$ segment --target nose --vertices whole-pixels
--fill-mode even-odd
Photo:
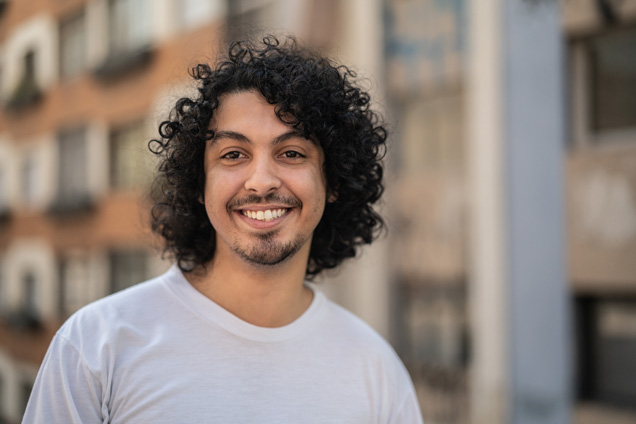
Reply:
[[[265,195],[280,188],[281,182],[276,165],[274,160],[268,157],[263,156],[254,158],[249,169],[249,173],[245,182],[245,188],[252,193],[260,195]]]

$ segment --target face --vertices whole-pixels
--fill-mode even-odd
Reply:
[[[281,263],[301,252],[307,260],[312,234],[323,214],[326,197],[326,182],[323,170],[324,154],[319,144],[304,138],[300,133],[284,123],[275,115],[274,106],[267,103],[261,94],[252,90],[224,95],[209,127],[214,131],[214,138],[207,143],[205,153],[205,185],[204,202],[208,217],[216,232],[217,249],[214,257],[232,255],[252,264],[271,266]]]

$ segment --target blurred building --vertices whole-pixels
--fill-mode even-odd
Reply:
[[[188,87],[187,69],[198,60],[212,56],[228,4],[217,1],[80,0],[0,1],[0,409],[0,417],[9,423],[19,421],[47,345],[59,325],[72,313],[85,304],[161,272],[166,267],[153,249],[148,229],[147,188],[155,165],[146,145],[157,133],[157,126],[169,107]]]
[[[393,151],[391,157],[391,178],[387,192],[390,206],[391,241],[390,258],[395,310],[394,325],[397,347],[408,366],[417,388],[425,422],[438,423],[465,423],[469,419],[468,396],[469,334],[468,316],[466,198],[465,115],[466,1],[403,1],[386,1],[386,79],[391,121],[395,122]]]
[[[393,180],[388,192],[393,229],[390,267],[396,306],[393,339],[408,365],[418,388],[425,421],[436,423],[469,423],[469,401],[474,396],[468,384],[471,368],[470,277],[468,254],[468,226],[469,197],[467,192],[466,99],[468,0],[410,1],[389,0],[385,2],[386,80],[390,114],[395,124],[396,145],[392,161]],[[571,334],[574,399],[574,423],[636,423],[636,268],[636,103],[636,2],[589,0],[562,3],[562,41],[565,47],[564,77],[567,89],[563,97],[566,114],[564,148],[566,155],[566,233],[568,280],[573,313]],[[527,7],[541,7],[541,2],[527,1]],[[536,305],[538,315],[542,305]]]
[[[565,2],[564,15],[565,42],[568,50],[569,115],[567,145],[568,264],[574,309],[575,385],[580,406],[577,417],[581,423],[636,422],[636,333],[636,206],[636,2],[598,1],[587,0],[578,2]]]
[[[384,210],[389,226],[389,236],[365,250],[359,259],[346,265],[339,274],[326,276],[322,290],[369,322],[395,345],[414,378],[426,423],[469,423],[471,355],[470,292],[466,139],[467,0],[0,0],[0,421],[19,422],[40,362],[57,327],[74,311],[89,302],[161,272],[167,266],[157,255],[147,224],[148,203],[146,195],[154,164],[146,144],[175,100],[193,89],[185,70],[197,63],[213,59],[220,41],[272,30],[292,33],[359,71],[392,122]],[[572,303],[574,307],[572,338],[576,396],[575,422],[619,424],[636,421],[636,264],[636,81],[636,3],[628,1],[584,0],[563,2],[563,42],[566,48],[567,159],[567,252]]]
[[[390,199],[393,230],[390,267],[398,313],[394,317],[394,339],[416,382],[425,419],[434,423],[464,423],[470,421],[468,404],[477,394],[470,392],[471,352],[471,294],[468,254],[469,244],[467,228],[470,197],[467,192],[466,103],[468,1],[385,1],[386,83],[396,143],[392,164],[393,180],[387,193]],[[573,313],[571,336],[574,397],[574,423],[627,423],[636,421],[636,291],[636,178],[636,4],[631,2],[588,0],[562,3],[562,40],[565,50],[564,76],[567,88],[563,101],[566,113],[564,148],[566,155],[566,233],[568,280]],[[540,2],[527,1],[527,7],[541,7]],[[541,314],[541,305],[536,305],[537,314]]]

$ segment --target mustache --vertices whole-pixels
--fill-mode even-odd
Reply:
[[[274,204],[284,206],[288,208],[301,207],[302,203],[297,198],[289,196],[282,196],[275,193],[271,193],[265,196],[260,196],[252,194],[245,197],[233,199],[227,206],[227,210],[239,209],[243,206],[247,205],[251,205]]]

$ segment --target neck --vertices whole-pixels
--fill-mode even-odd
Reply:
[[[283,263],[273,266],[254,265],[230,252],[217,251],[213,260],[207,264],[204,271],[199,273],[189,273],[186,277],[197,290],[242,320],[261,327],[279,327],[289,324],[299,317],[310,305],[312,298],[312,291],[303,284],[309,251],[307,246]]]

